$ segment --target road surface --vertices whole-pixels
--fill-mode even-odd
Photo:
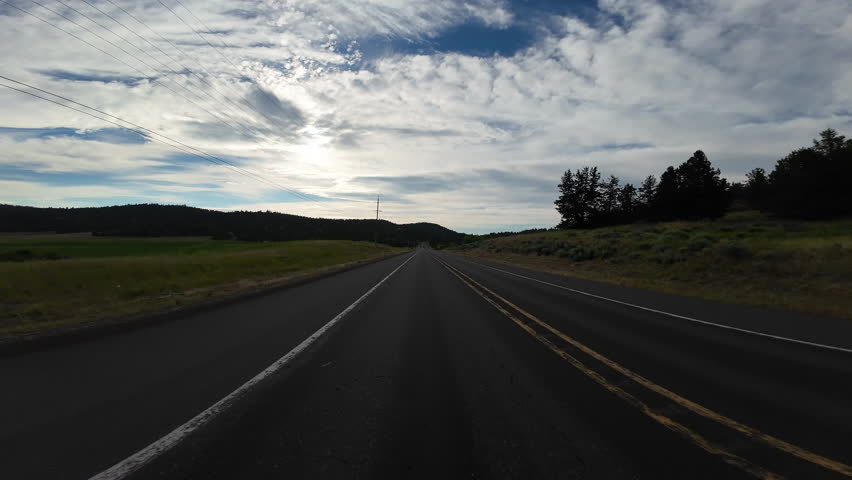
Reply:
[[[732,306],[564,278],[423,249],[310,283],[155,326],[54,349],[0,359],[0,476],[11,479],[160,478],[611,478],[615,479],[706,478],[850,478],[852,472],[852,326],[848,322]]]

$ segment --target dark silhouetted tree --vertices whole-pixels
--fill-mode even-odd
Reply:
[[[574,225],[576,217],[575,212],[575,204],[578,200],[578,195],[577,188],[572,170],[566,170],[563,174],[560,182],[558,186],[560,193],[559,197],[554,202],[557,210],[561,217],[560,228],[566,228]]]
[[[677,218],[679,211],[679,193],[678,176],[674,166],[669,166],[660,177],[660,180],[655,189],[650,204],[650,214],[652,218],[665,220]]]
[[[638,202],[645,207],[650,205],[655,194],[658,182],[654,175],[649,175],[644,179],[639,188],[638,193]]]
[[[775,168],[769,176],[769,196],[768,203],[770,211],[780,215],[801,218],[827,218],[852,214],[852,191],[847,184],[852,176],[852,142],[831,128],[820,132],[820,138],[813,141],[813,147],[797,149],[777,162]]]
[[[746,174],[747,180],[745,187],[745,195],[748,205],[754,208],[762,208],[766,205],[767,196],[769,192],[769,180],[764,168],[755,168]]]
[[[611,174],[609,180],[601,185],[601,190],[599,212],[599,217],[593,221],[599,224],[608,224],[616,222],[620,212],[619,199],[620,187],[619,189],[620,179]]]
[[[849,144],[852,140],[847,141],[843,135],[839,135],[834,129],[828,128],[820,133],[820,139],[814,139],[812,148],[819,154],[825,157],[829,157],[845,148],[849,148]]]
[[[627,222],[635,220],[637,215],[637,190],[632,184],[628,183],[621,188],[618,196],[618,200],[620,211],[620,217],[621,221]]]
[[[597,167],[583,167],[572,174],[570,170],[565,172],[559,185],[560,196],[554,203],[562,218],[559,228],[590,226],[599,214],[599,206],[601,193],[600,184],[600,174]]]
[[[677,218],[689,219],[708,218],[718,218],[724,214],[728,206],[728,198],[726,194],[727,181],[720,178],[720,170],[712,167],[711,163],[703,151],[699,150],[694,153],[692,157],[678,167],[676,171],[677,177],[677,204],[673,207]]]

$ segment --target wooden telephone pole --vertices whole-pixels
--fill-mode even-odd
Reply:
[[[377,195],[376,210],[376,219],[378,222],[379,218],[379,214],[380,210],[379,211],[380,201],[380,195],[381,194]],[[379,224],[377,223],[375,227],[377,229],[374,233],[374,243],[378,244],[378,234]]]

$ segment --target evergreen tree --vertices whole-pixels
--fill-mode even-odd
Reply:
[[[769,176],[769,197],[768,202],[770,210],[779,215],[803,218],[827,218],[852,214],[852,191],[847,184],[852,175],[852,142],[830,128],[820,132],[820,139],[814,140],[812,147],[798,149],[777,162],[775,168]]]
[[[600,217],[596,222],[604,224],[613,222],[620,212],[619,200],[620,188],[619,189],[620,179],[610,174],[609,180],[605,183],[601,184],[600,207],[599,209]]]
[[[677,218],[679,212],[679,188],[677,172],[673,166],[669,166],[661,175],[659,183],[656,187],[650,203],[650,213],[652,218],[665,220]]]
[[[643,181],[638,191],[638,202],[643,206],[650,206],[651,203],[656,191],[657,185],[657,178],[653,175],[648,175]]]
[[[559,185],[560,196],[554,203],[562,218],[559,228],[580,227],[589,226],[598,217],[600,197],[600,174],[596,167],[584,167],[573,173],[569,170],[565,172]]]
[[[765,205],[769,187],[769,180],[763,168],[755,168],[747,173],[747,182],[745,186],[745,191],[746,199],[749,205],[754,208],[761,208]]]
[[[727,181],[720,178],[720,170],[712,167],[711,163],[703,151],[699,150],[694,153],[692,157],[678,167],[676,171],[677,179],[677,203],[672,207],[676,214],[676,218],[692,219],[703,218],[717,218],[722,216],[726,210],[728,205],[726,192],[727,188]]]
[[[631,221],[635,219],[637,212],[637,190],[632,184],[628,183],[621,188],[619,192],[618,199],[620,210],[620,217],[621,221]]]
[[[567,228],[573,225],[575,219],[574,206],[577,199],[577,187],[571,170],[567,170],[563,173],[559,186],[560,195],[554,202],[556,209],[559,213],[561,217],[561,222],[558,228]]]

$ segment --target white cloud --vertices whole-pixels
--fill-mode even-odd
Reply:
[[[35,19],[0,9],[0,73],[63,94],[224,157],[274,182],[312,194],[350,198],[373,196],[378,185],[361,180],[365,177],[452,179],[444,191],[406,191],[406,183],[385,184],[387,218],[397,221],[434,221],[458,228],[513,224],[554,225],[558,220],[550,202],[561,170],[593,163],[632,182],[687,158],[700,147],[733,179],[754,166],[771,167],[773,161],[830,125],[848,133],[852,111],[852,10],[847,2],[740,0],[665,2],[654,0],[602,0],[594,20],[567,17],[538,22],[556,26],[537,37],[536,43],[510,57],[483,57],[454,53],[415,55],[392,53],[366,59],[364,49],[374,39],[429,41],[449,27],[473,21],[501,30],[518,21],[509,2],[297,0],[288,1],[184,2],[216,33],[205,36],[221,50],[211,48],[156,2],[120,2],[125,8],[186,52],[187,58],[137,24],[138,32],[197,72],[201,80],[113,23],[115,29],[179,73],[140,68],[147,77]],[[160,182],[162,193],[189,200],[208,183],[235,199],[228,208],[272,208],[309,215],[369,217],[370,202],[281,202],[273,187],[201,162],[190,170],[145,170],[165,158],[167,148],[156,144],[119,145],[68,138],[16,141],[0,136],[0,166],[23,165],[40,172],[100,171],[132,180],[124,195],[153,195],[143,180]],[[112,125],[2,89],[0,126],[28,128],[66,127],[92,129]],[[37,195],[21,196],[21,184],[14,195],[0,192],[0,202],[46,195],[42,184]],[[35,7],[31,11],[77,33],[79,29]],[[104,1],[97,4],[130,26],[134,21]],[[107,25],[110,21],[76,0],[68,2]],[[234,132],[204,110],[245,125]],[[121,52],[82,31],[80,35],[122,58]],[[101,81],[71,81],[65,73],[101,77]],[[167,90],[184,92],[182,85],[199,95],[186,94],[204,109]],[[175,10],[190,23],[203,29],[185,10]],[[486,177],[480,172],[493,170],[515,175]],[[538,188],[522,183],[528,176],[539,180]],[[57,189],[50,197],[60,199],[70,191]],[[278,102],[259,94],[260,89],[273,93]]]

